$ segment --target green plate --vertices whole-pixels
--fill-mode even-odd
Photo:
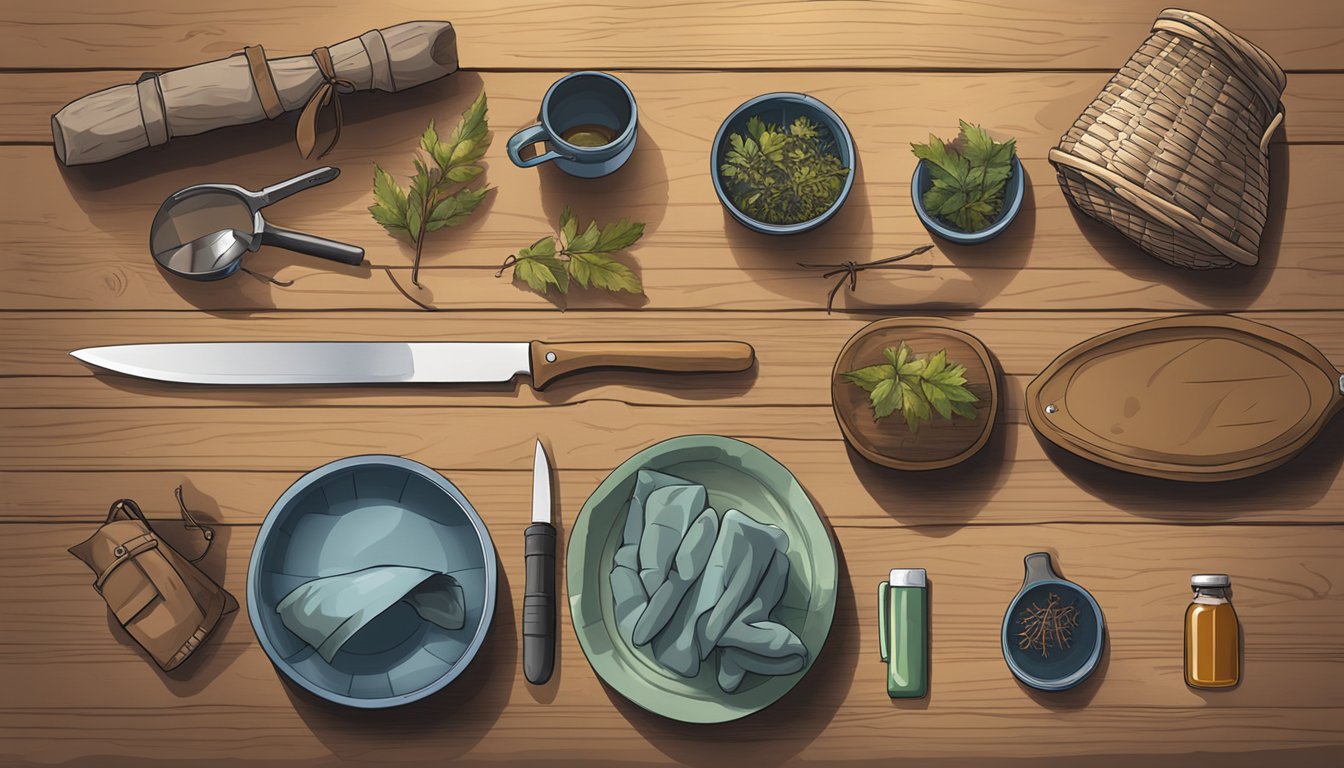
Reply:
[[[589,663],[603,681],[644,710],[675,720],[693,723],[724,723],[758,712],[781,698],[804,676],[821,651],[833,620],[838,573],[834,545],[814,505],[788,469],[759,449],[742,441],[711,435],[689,435],[657,443],[627,460],[602,482],[587,501],[573,527],[567,550],[567,585],[574,629]],[[735,693],[724,693],[716,681],[717,664],[705,664],[696,678],[685,678],[656,664],[647,648],[631,648],[618,633],[609,578],[616,549],[620,544],[629,500],[639,469],[653,469],[706,486],[711,506],[721,512],[734,507],[760,522],[776,525],[788,533],[790,570],[788,586],[772,616],[794,632],[808,650],[807,665],[797,674],[771,677],[749,674]]]

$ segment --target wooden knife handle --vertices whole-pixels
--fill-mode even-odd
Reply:
[[[707,341],[601,342],[547,343],[532,341],[530,347],[533,387],[540,390],[557,377],[580,370],[598,368],[625,368],[669,372],[733,372],[749,369],[754,360],[754,349],[748,344],[741,342]]]

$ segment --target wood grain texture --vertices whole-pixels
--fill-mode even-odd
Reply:
[[[402,0],[395,10],[355,0],[332,0],[317,8],[261,5],[222,7],[200,1],[129,0],[95,11],[77,0],[33,4],[11,1],[6,11],[8,33],[0,67],[51,68],[94,66],[145,69],[178,67],[234,53],[246,45],[263,44],[271,56],[300,54],[400,20],[447,18],[458,28],[461,66],[472,68],[587,69],[652,68],[988,68],[1041,69],[1118,67],[1146,35],[1166,0],[1114,3],[1107,0],[948,0],[935,4],[911,1],[810,3],[781,1],[597,2],[580,6],[512,0],[474,0],[446,6],[426,0]],[[1191,0],[1184,7],[1206,13],[1268,51],[1285,69],[1339,69],[1344,52],[1344,11],[1336,3],[1289,0],[1274,4],[1272,14],[1257,0]]]
[[[1060,352],[1104,331],[1177,312],[1229,310],[1300,336],[1344,365],[1344,197],[1344,5],[1316,0],[1193,0],[1193,5],[1267,50],[1289,71],[1285,125],[1273,139],[1270,219],[1260,267],[1194,275],[1162,265],[1067,207],[1044,155],[1142,39],[1167,0],[939,0],[935,2],[598,2],[579,5],[518,0],[377,3],[331,0],[305,5],[0,0],[0,480],[0,764],[168,766],[577,763],[590,766],[838,764],[952,767],[1337,766],[1344,758],[1344,599],[1343,420],[1282,468],[1211,488],[1124,475],[1057,450],[1031,432],[1023,413],[1025,384]],[[558,675],[542,689],[524,684],[517,641],[533,440],[552,441],[561,546],[588,493],[624,458],[655,441],[699,430],[733,434],[764,448],[792,469],[833,528],[841,559],[840,602],[830,641],[810,676],[776,707],[727,729],[682,727],[642,713],[595,680],[563,615]],[[491,643],[466,676],[419,707],[363,714],[327,708],[282,683],[239,613],[181,674],[160,674],[113,622],[68,546],[86,537],[114,498],[132,495],[158,520],[175,518],[174,487],[221,532],[206,569],[243,599],[245,566],[259,524],[275,499],[304,472],[332,459],[363,452],[401,452],[444,472],[478,507],[499,545],[503,580]],[[296,155],[290,119],[189,137],[109,164],[63,171],[52,155],[49,116],[66,102],[150,70],[186,66],[261,42],[271,57],[294,55],[408,18],[452,19],[465,72],[405,93],[346,97],[342,144],[325,159],[346,174],[267,213],[277,223],[366,246],[370,267],[332,272],[276,250],[257,254],[253,267],[297,283],[283,290],[244,276],[210,286],[166,280],[146,255],[148,220],[167,193],[207,179],[261,186],[313,167]],[[190,388],[95,374],[68,356],[70,349],[116,342],[307,339],[362,340],[744,340],[757,348],[758,364],[743,374],[676,377],[608,372],[567,377],[540,394],[528,387]],[[829,371],[844,340],[874,318],[934,314],[985,341],[1002,371],[1003,412],[984,451],[954,469],[915,474],[875,467],[845,446],[830,408]],[[725,216],[708,182],[708,143],[723,117],[746,98],[771,90],[805,90],[836,108],[854,133],[861,159],[854,195],[836,220],[807,237],[755,238]],[[930,241],[909,205],[910,141],[951,131],[960,116],[1017,139],[1030,178],[1024,213],[1005,236],[982,248],[937,247],[910,269],[868,273],[827,318],[824,282],[794,263],[878,259]],[[423,276],[442,314],[421,313],[395,291],[388,270],[406,284],[411,254],[367,217],[372,162],[406,174],[412,146],[430,118],[450,123],[482,89],[489,93],[494,139],[485,180],[496,188],[479,217],[429,243]],[[1109,649],[1094,680],[1060,697],[1032,694],[1012,681],[997,651],[997,622],[1021,580],[1021,557],[1042,548],[1101,601],[1110,628]],[[611,69],[632,87],[642,110],[638,152],[620,174],[581,184],[550,169],[518,170],[502,156],[505,138],[534,119],[542,92],[562,72]],[[583,217],[632,217],[648,227],[632,256],[648,289],[644,299],[572,296],[567,310],[491,276],[505,256],[549,231],[567,203]],[[895,704],[884,695],[872,588],[891,567],[928,567],[933,587],[932,697]],[[1181,626],[1191,572],[1229,571],[1246,636],[1245,683],[1230,692],[1196,693],[1181,682]]]
[[[352,717],[287,689],[261,653],[244,615],[234,615],[183,677],[159,674],[109,621],[80,564],[62,550],[87,532],[88,525],[9,525],[0,547],[0,600],[13,620],[0,627],[0,667],[11,684],[27,692],[23,706],[0,706],[5,754],[67,760],[98,754],[120,729],[153,727],[177,736],[118,741],[120,755],[165,759],[189,748],[194,757],[251,760],[326,758],[357,760],[376,744],[380,762],[446,757],[467,752],[476,760],[540,757],[539,745],[523,736],[545,727],[549,748],[574,750],[599,737],[605,759],[727,765],[751,755],[758,761],[995,756],[1003,753],[1062,758],[1131,751],[1169,757],[1189,752],[1341,746],[1344,738],[1333,725],[1344,705],[1344,657],[1335,641],[1344,621],[1336,609],[1344,569],[1335,553],[1344,543],[1344,527],[1320,527],[1306,542],[1294,528],[1217,526],[1190,529],[1138,524],[1118,529],[1063,525],[919,532],[879,525],[835,529],[843,566],[836,621],[820,660],[798,689],[764,713],[725,729],[688,728],[643,714],[600,686],[583,660],[562,602],[560,665],[555,681],[538,690],[524,685],[516,645],[521,612],[522,518],[492,526],[504,572],[496,620],[486,649],[462,680],[418,707]],[[997,653],[997,629],[1003,608],[1021,583],[1021,556],[1039,549],[1053,550],[1065,576],[1089,587],[1108,615],[1109,647],[1097,676],[1081,688],[1052,698],[1031,694],[1012,681]],[[893,704],[885,695],[876,644],[876,603],[869,589],[896,562],[930,569],[934,668],[931,697],[911,708]],[[1246,636],[1245,682],[1235,691],[1202,695],[1183,686],[1180,661],[1182,622],[1189,572],[1234,562],[1235,598]],[[208,567],[240,598],[255,527],[229,527]],[[1052,711],[1061,712],[1090,738],[1021,740],[1021,733]],[[1115,724],[1148,720],[1142,742]],[[69,735],[51,744],[42,732],[54,727]],[[137,691],[136,710],[123,708],[125,690]],[[969,728],[978,732],[975,740],[948,738]],[[1309,707],[1300,698],[1304,687],[1318,691]],[[873,727],[900,733],[873,737]],[[96,673],[99,686],[78,683]],[[909,718],[920,727],[897,728]],[[565,729],[578,718],[583,729]]]
[[[470,498],[509,500],[478,504],[489,522],[525,509],[534,438],[540,433],[552,439],[556,467],[579,478],[564,484],[561,516],[576,514],[587,494],[619,463],[642,448],[671,436],[705,431],[744,439],[765,450],[791,469],[819,507],[836,520],[894,522],[914,526],[978,523],[994,525],[1057,521],[1118,522],[1152,519],[1181,524],[1222,521],[1337,522],[1344,520],[1344,478],[1340,474],[1342,425],[1334,425],[1297,459],[1261,478],[1221,484],[1216,489],[1133,477],[1045,447],[1010,401],[993,439],[978,456],[949,472],[907,473],[875,466],[846,448],[829,407],[637,407],[610,400],[535,408],[425,407],[155,408],[3,411],[0,424],[13,438],[0,447],[0,488],[5,488],[0,520],[91,519],[119,494],[143,497],[146,508],[172,513],[168,483],[201,484],[207,512],[217,508],[225,522],[256,522],[284,488],[302,473],[334,459],[368,452],[405,455],[464,481],[463,490]],[[72,491],[47,498],[67,477],[80,479],[71,489],[88,489],[81,504]],[[240,485],[239,497],[224,483],[252,471],[268,475]]]
[[[1020,114],[1010,127],[1022,146],[1033,150],[1031,156],[1041,156],[1053,144],[1111,77],[1111,72],[976,71],[966,72],[848,71],[839,82],[835,73],[801,70],[784,72],[755,72],[749,77],[712,71],[612,71],[635,90],[645,120],[676,106],[681,92],[706,83],[705,98],[743,101],[758,93],[788,88],[813,93],[849,116],[857,110],[882,117],[881,125],[893,131],[913,131],[916,139],[922,139],[921,131],[955,125],[957,117],[1000,120]],[[134,81],[135,73],[122,70],[95,70],[84,72],[41,71],[17,73],[0,72],[0,92],[7,94],[0,106],[0,143],[52,143],[50,117],[64,105],[89,93]],[[1344,73],[1315,72],[1293,74],[1282,98],[1287,119],[1272,140],[1276,143],[1338,143],[1344,140],[1344,109],[1336,97],[1344,81]],[[561,74],[557,72],[480,71],[467,69],[454,77],[479,83],[489,94],[497,115],[502,105],[515,105],[534,114],[546,87]],[[387,108],[424,105],[430,100],[420,94],[451,88],[449,80],[397,95],[356,95],[349,97],[346,119],[361,123]],[[969,115],[966,95],[971,95],[977,115]],[[497,122],[500,131],[514,128]]]
[[[1127,307],[1172,310],[1337,307],[1344,292],[1344,204],[1329,192],[1344,168],[1344,144],[1276,145],[1271,152],[1273,209],[1258,267],[1191,275],[1146,256],[1117,234],[1069,208],[1043,156],[1099,86],[1093,75],[861,74],[848,86],[818,73],[761,75],[765,89],[804,88],[830,103],[850,122],[862,156],[855,193],[833,222],[803,237],[773,238],[748,232],[725,215],[708,179],[708,143],[722,118],[746,96],[729,75],[633,73],[628,80],[641,99],[642,135],[631,163],[609,178],[577,187],[554,168],[518,169],[502,157],[505,136],[535,118],[537,102],[552,74],[461,74],[411,93],[352,97],[341,145],[324,160],[347,171],[337,180],[268,210],[272,221],[365,247],[369,268],[328,267],[308,258],[269,248],[248,261],[254,269],[296,283],[283,289],[242,274],[212,285],[164,277],[146,253],[149,214],[174,190],[209,178],[257,187],[312,168],[295,152],[289,127],[276,123],[217,132],[100,166],[61,170],[45,146],[0,147],[0,171],[28,183],[0,189],[0,243],[8,254],[0,264],[0,309],[398,309],[411,307],[382,268],[394,268],[405,286],[411,249],[387,236],[367,214],[370,165],[376,161],[398,174],[408,171],[415,138],[431,118],[451,121],[483,87],[490,93],[495,140],[485,180],[495,187],[482,212],[461,228],[439,232],[425,247],[427,298],[443,308],[551,309],[553,302],[493,276],[504,257],[550,231],[566,204],[584,218],[628,216],[646,223],[646,236],[629,255],[646,283],[645,297],[612,298],[599,292],[576,294],[564,302],[571,308],[819,309],[830,284],[796,262],[870,261],[931,241],[909,204],[910,141],[954,126],[969,98],[984,103],[981,120],[1017,137],[1030,181],[1028,210],[1005,235],[982,247],[943,245],[911,262],[920,268],[865,273],[856,294],[838,301],[841,308],[924,307],[931,311],[978,308],[1090,308],[1107,296]]]

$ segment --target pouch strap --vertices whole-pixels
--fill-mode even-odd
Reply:
[[[266,117],[273,120],[285,111],[268,64],[263,47],[257,45],[244,47],[244,53],[249,67],[255,90]]]
[[[183,522],[185,530],[199,530],[206,544],[205,548],[197,557],[187,559],[192,563],[198,562],[207,556],[215,539],[215,533],[212,527],[200,523],[188,509],[184,502],[182,486],[178,485],[174,492]],[[116,519],[120,512],[129,518],[139,520],[153,533],[153,527],[137,503],[131,499],[120,499],[113,503],[109,509],[105,522],[109,523]],[[104,576],[111,571],[110,566]]]
[[[117,546],[114,550],[114,558],[97,577],[94,583],[94,588],[101,592],[103,585],[113,572],[120,566],[143,553],[159,546],[158,538],[151,533],[145,533],[131,539]]]
[[[324,81],[314,92],[300,114],[296,130],[296,141],[303,157],[310,158],[315,154],[320,157],[326,154],[335,144],[339,138],[342,124],[342,116],[339,95],[356,92],[357,87],[354,82],[337,76],[330,50],[326,47],[318,47],[311,54]],[[328,138],[319,141],[317,123],[320,113],[330,105],[334,120],[334,129]]]

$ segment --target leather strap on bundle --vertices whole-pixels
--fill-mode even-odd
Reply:
[[[353,93],[358,89],[352,81],[337,76],[329,48],[319,47],[311,53],[325,82],[313,93],[300,115],[296,129],[296,141],[304,159],[323,156],[333,147],[339,138],[342,124],[342,115],[339,96],[343,93]],[[321,113],[330,104],[334,126],[327,136],[322,138],[319,151],[318,120]]]

